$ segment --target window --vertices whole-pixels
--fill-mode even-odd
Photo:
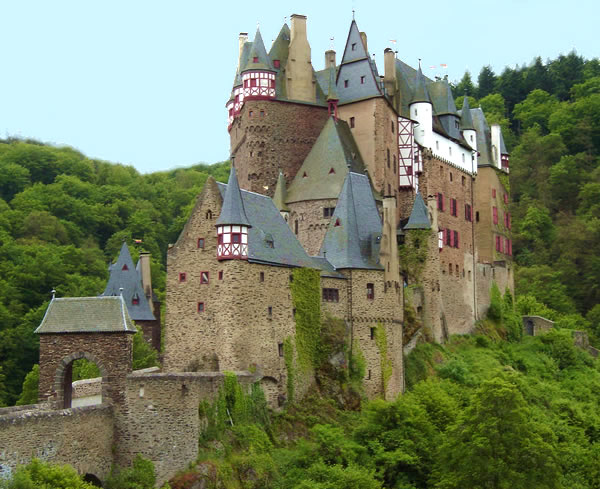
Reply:
[[[367,380],[371,380],[371,369],[368,370]]]
[[[260,272],[259,276],[259,280],[260,282],[264,282],[265,278],[265,276],[264,272]]]
[[[446,229],[445,232],[445,244],[450,247],[452,247],[453,243],[452,241],[453,235],[452,231],[450,229]]]
[[[450,199],[451,209],[450,208],[451,214],[451,215],[456,217],[457,215],[457,200],[455,199]]]
[[[439,193],[437,195],[437,209],[440,211],[444,211],[444,198],[443,194]]]
[[[197,305],[197,312],[199,312],[200,313],[205,311],[205,306],[204,302],[198,302]]]
[[[127,265],[128,264],[124,264],[122,268],[122,271],[128,271],[129,269]]]
[[[322,300],[325,302],[339,302],[339,293],[338,289],[328,288],[323,288],[322,291]]]
[[[344,80],[344,87],[347,88],[348,88],[349,84],[349,80]]]
[[[453,176],[452,172],[449,172],[449,179],[451,183],[453,180]]]
[[[397,165],[396,155],[394,153],[393,158],[393,168],[394,174],[396,173],[396,169]]]
[[[297,236],[298,234],[298,220],[295,220],[294,223],[294,232]]]
[[[198,238],[197,243],[197,248],[199,249],[203,249],[204,247],[205,242],[204,238]]]
[[[179,282],[185,282],[186,280],[186,273],[184,272],[180,273],[179,274]]]
[[[273,61],[274,68],[279,69],[280,67],[280,60],[277,59]]]
[[[335,207],[324,207],[323,210],[323,217],[325,218],[329,218],[333,216],[335,209]]]
[[[284,344],[282,343],[278,343],[278,353],[279,357],[284,357]]]
[[[466,181],[465,176],[462,176],[462,185],[464,186]]]
[[[350,117],[350,128],[354,128],[355,126],[355,119],[354,117]]]
[[[139,303],[139,296],[137,294],[132,297],[132,305],[138,305]]]
[[[444,240],[444,230],[442,229],[441,228],[438,232],[438,246],[440,252],[443,248]]]
[[[307,173],[305,172],[303,172],[303,178],[307,178]]]
[[[241,242],[241,233],[232,233],[231,236],[231,242],[234,244],[240,244]]]
[[[328,173],[328,174],[332,175],[330,174],[335,174],[335,171],[333,167],[331,168],[330,169]]]
[[[264,117],[265,113],[265,112],[264,110],[260,110],[259,115],[260,113],[260,117]]]
[[[449,275],[452,275],[452,271],[453,267],[451,263],[449,263],[448,266],[448,271]]]
[[[395,131],[395,126],[394,121],[391,121],[391,129],[392,135]]]
[[[222,270],[218,272],[218,280],[223,280],[224,273]]]
[[[367,299],[372,300],[374,300],[374,284],[372,283],[367,283],[366,287],[367,289]]]
[[[436,150],[439,150],[439,141],[436,141]]]
[[[493,223],[497,225],[498,223],[498,208],[494,206],[493,209]]]
[[[496,189],[492,189],[492,198],[496,198]]]
[[[209,272],[207,271],[202,271],[200,277],[200,283],[203,284],[208,284],[209,282]]]
[[[501,243],[501,238],[500,236],[496,236],[496,251],[501,251],[502,244]]]
[[[476,211],[476,222],[479,222],[480,218],[479,217],[479,211]]]
[[[355,51],[356,49],[356,43],[352,43],[351,48],[352,51]]]
[[[462,161],[464,164],[465,160],[465,155],[466,154],[462,153]]]
[[[272,317],[273,309],[273,307],[272,306],[268,306],[268,316],[271,317]]]
[[[465,204],[465,220],[471,222],[472,220],[472,209],[470,205],[469,204]]]
[[[449,154],[451,157],[452,153],[452,148],[450,145],[449,150]]]
[[[455,248],[459,248],[459,235],[458,231],[453,231],[454,239],[454,240],[453,244]]]
[[[258,56],[254,56],[253,59],[253,63],[258,63]]]
[[[387,152],[387,167],[390,168],[390,151],[388,147]]]
[[[251,109],[249,112],[249,118],[252,118],[253,116],[253,112]]]
[[[334,224],[335,227],[337,227],[341,225],[341,222],[339,218],[336,218],[336,220]]]
[[[361,84],[365,84],[366,78],[366,76],[361,76],[360,80]]]

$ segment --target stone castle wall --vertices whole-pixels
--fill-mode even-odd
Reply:
[[[240,188],[271,196],[273,196],[280,168],[289,185],[318,137],[328,116],[327,108],[316,105],[280,101],[246,100],[239,116],[235,119],[230,129],[231,153],[236,156],[235,162]]]
[[[0,478],[10,475],[17,465],[26,464],[34,457],[56,464],[70,464],[81,474],[93,474],[102,480],[108,475],[113,461],[112,452],[114,445],[114,421],[112,408],[106,404],[62,410],[49,411],[33,406],[17,410],[10,408],[0,410]]]
[[[310,256],[314,256],[318,255],[324,238],[330,223],[331,217],[325,218],[323,208],[335,208],[337,204],[337,199],[322,199],[318,200],[297,202],[289,204],[290,212],[290,217],[288,223],[294,233],[298,228],[297,238]]]

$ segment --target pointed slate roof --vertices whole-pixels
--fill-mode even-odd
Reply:
[[[355,20],[352,20],[349,31],[341,64],[347,63],[362,59],[368,59],[369,57],[368,53],[362,41],[361,35],[356,23]]]
[[[448,114],[457,116],[458,114],[451,88],[446,79],[441,79],[429,84],[427,88],[433,105],[434,111],[437,115],[446,115]]]
[[[475,131],[476,129],[477,146],[478,156],[477,160],[478,166],[494,165],[491,150],[491,132],[486,120],[482,108],[476,108],[474,109],[470,109],[470,114],[472,118]]]
[[[365,166],[356,143],[346,122],[329,118],[312,148],[289,187],[286,203],[320,199],[336,199],[339,195],[348,172],[364,173]]]
[[[508,155],[509,153],[506,147],[503,136],[502,131],[501,129],[499,135],[500,139],[499,143],[500,149],[500,154],[503,155]]]
[[[89,297],[67,298],[52,298],[41,324],[34,332],[38,334],[86,333],[124,332],[133,334],[137,331],[130,317],[123,297]]]
[[[279,211],[288,211],[290,210],[286,203],[287,193],[285,177],[281,171],[279,171],[278,179],[273,199],[273,204],[277,207]]]
[[[379,254],[382,232],[382,225],[372,192],[368,176],[349,172],[346,177],[332,218],[321,248],[320,255],[325,257],[336,269],[356,268],[361,269],[384,269],[379,262]]]
[[[218,225],[242,225],[249,226],[250,224],[246,215],[243,202],[241,196],[239,185],[236,173],[235,167],[232,165],[227,187],[227,192],[225,193],[222,207],[220,215],[216,223]]]
[[[415,82],[415,86],[413,96],[410,103],[427,102],[432,103],[426,84],[425,78],[419,65]]]
[[[267,55],[263,40],[259,29],[257,29],[254,40],[253,40],[248,57],[245,64],[239,71],[242,72],[249,70],[268,70],[273,71],[272,65],[268,55]],[[254,58],[257,58],[257,62],[253,62]]]
[[[429,220],[428,211],[427,207],[420,193],[421,192],[417,193],[409,219],[407,223],[404,227],[404,230],[411,229],[431,229],[431,224]]]
[[[156,319],[152,312],[143,289],[140,276],[134,264],[126,242],[123,242],[117,261],[109,266],[109,279],[105,289],[101,296],[108,297],[122,295],[128,310],[130,317],[134,320],[154,320]],[[134,299],[136,299],[136,303],[134,305]]]
[[[284,23],[268,54],[270,61],[276,60],[280,61],[280,69],[284,68],[288,58],[289,46],[291,35],[290,29],[286,23]]]
[[[463,107],[461,112],[460,129],[463,130],[475,130],[469,104],[468,96],[466,94],[464,98]]]
[[[283,218],[271,199],[267,196],[243,190],[239,193],[249,222],[248,237],[248,262],[261,263],[283,266],[317,268],[313,259],[309,257],[297,238]],[[221,196],[225,200],[229,191],[229,184],[216,183]]]

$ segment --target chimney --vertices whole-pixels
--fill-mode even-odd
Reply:
[[[239,45],[238,66],[238,72],[240,68],[241,57],[244,44],[247,42],[248,38],[248,33],[242,31],[239,35]]]
[[[360,32],[360,36],[364,47],[365,51],[368,52],[367,41],[367,36],[365,32]]]
[[[335,68],[336,66],[336,52],[333,50],[329,50],[325,52],[325,69],[329,69],[331,67]]]
[[[286,69],[287,83],[287,93],[288,99],[293,100],[309,102],[316,102],[316,90],[311,61],[311,49],[307,39],[306,16],[294,14],[291,17],[291,32]]]
[[[384,80],[384,84],[388,95],[393,97],[395,95],[396,87],[396,75],[395,58],[395,54],[393,50],[387,47],[384,52],[384,67],[385,71]]]
[[[491,135],[492,153],[492,157],[494,165],[501,169],[500,139],[501,137],[501,129],[500,125],[496,124],[491,124]]]
[[[139,257],[142,285],[145,294],[148,299],[151,300],[152,294],[151,271],[150,264],[150,260],[151,254],[146,252],[142,252]]]

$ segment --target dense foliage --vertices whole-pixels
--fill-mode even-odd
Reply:
[[[142,249],[152,253],[153,285],[160,299],[164,297],[164,263],[168,243],[175,241],[208,175],[225,182],[228,174],[228,162],[211,166],[199,165],[186,169],[142,175],[133,168],[91,159],[72,149],[47,146],[34,141],[0,140],[0,388],[0,405],[14,404],[19,396],[25,376],[38,360],[38,341],[33,332],[40,323],[54,288],[58,297],[96,295],[102,292],[108,277],[107,264],[116,258],[123,239],[128,240],[134,260]],[[135,246],[132,239],[141,239],[143,244]]]

